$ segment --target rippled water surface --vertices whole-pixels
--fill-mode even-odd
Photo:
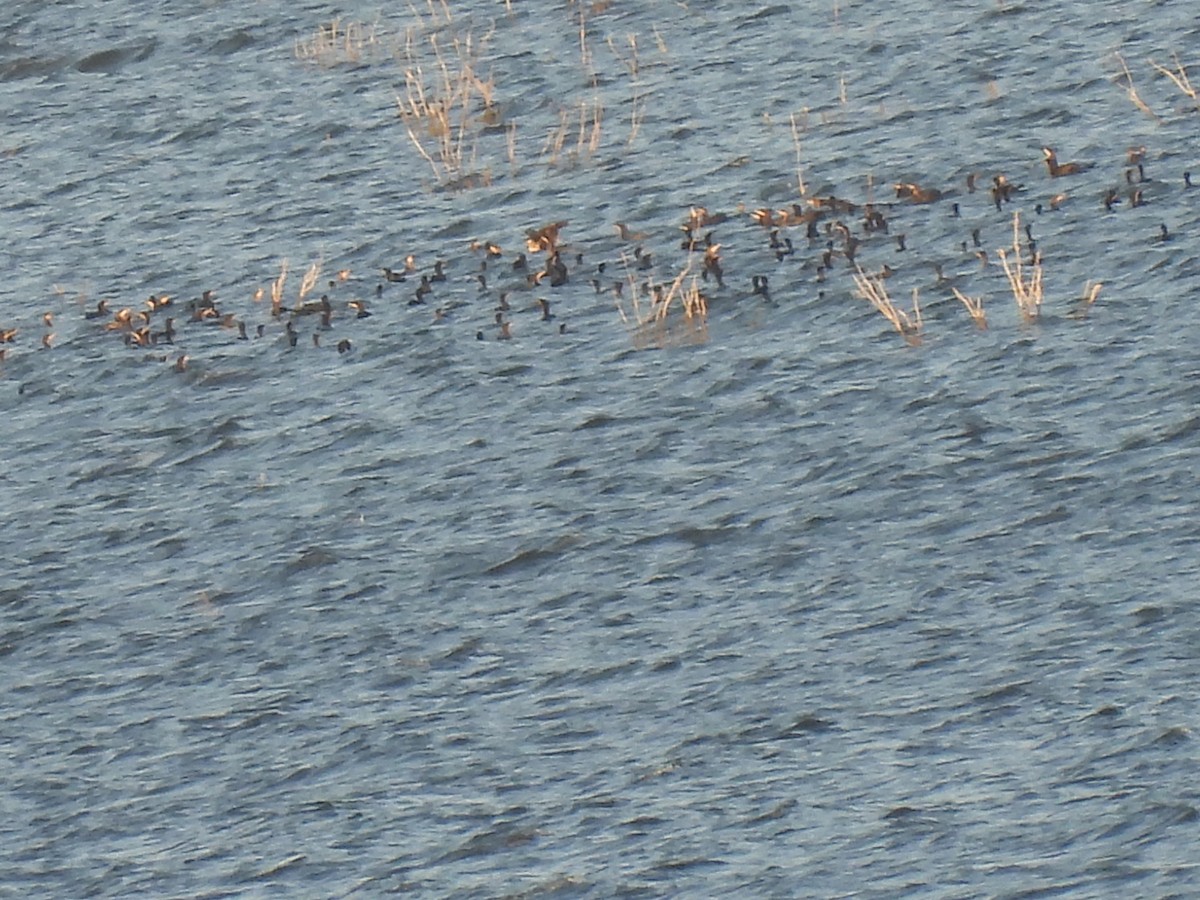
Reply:
[[[1200,433],[1197,298],[1197,106],[1150,63],[1200,66],[1192,2],[672,3],[391,5],[260,2],[17,3],[0,15],[1,330],[17,329],[1,363],[0,654],[8,695],[0,717],[0,892],[21,896],[900,896],[1193,896],[1200,888],[1196,746]],[[749,213],[830,195],[883,210],[889,232],[864,232],[861,209],[846,214],[864,271],[895,270],[887,290],[906,309],[918,289],[923,340],[907,343],[857,293],[833,218],[780,230],[795,251],[779,257]],[[632,333],[641,283],[669,285],[689,264],[679,228],[694,205],[729,217],[713,226],[725,283],[706,282],[708,323]],[[493,96],[458,134],[462,164],[446,168],[427,122],[405,129],[406,67],[436,102],[440,63],[452,74],[470,54]],[[1022,323],[999,263],[1017,212],[1044,262],[1045,303],[1037,323]],[[154,294],[174,296],[175,342],[130,349],[107,317]],[[569,282],[531,286],[512,265],[528,231],[559,220]],[[269,288],[287,259],[283,309],[329,294],[332,320],[272,314]],[[189,321],[188,301],[211,289],[226,325]],[[1042,146],[1093,167],[1052,181]],[[950,286],[983,298],[990,328],[976,330]],[[928,206],[896,201],[898,181],[946,192]],[[998,211],[987,190],[1000,172],[1025,189]],[[416,305],[415,284],[440,258],[448,276]],[[643,270],[613,223],[643,232]],[[411,253],[418,269],[403,283],[382,282]],[[335,47],[312,41],[338,15]],[[301,299],[301,277],[317,262],[317,285]],[[1140,176],[1126,154],[1146,147]]]

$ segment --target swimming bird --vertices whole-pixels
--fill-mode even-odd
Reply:
[[[906,199],[917,204],[926,204],[935,202],[943,197],[943,193],[936,188],[924,188],[912,183],[896,183],[894,187],[898,199]]]
[[[634,243],[650,239],[650,235],[644,232],[632,232],[624,222],[617,222],[614,227],[618,230],[621,241]]]
[[[556,249],[547,260],[546,267],[543,274],[549,277],[551,287],[557,287],[567,283],[569,275],[566,264],[562,262],[559,252]]]
[[[998,211],[1004,202],[1009,202],[1013,199],[1013,195],[1024,190],[1023,185],[1015,184],[1008,180],[1004,174],[1000,173],[993,176],[993,186],[990,192],[995,205]]]
[[[1055,151],[1049,147],[1043,147],[1042,150],[1049,173],[1051,177],[1058,177],[1077,174],[1091,168],[1094,163],[1085,163],[1075,162],[1059,163]]]
[[[92,320],[108,316],[108,301],[105,299],[101,299],[94,310],[85,311],[85,319]]]

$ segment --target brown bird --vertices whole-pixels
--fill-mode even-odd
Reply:
[[[1075,162],[1059,163],[1055,151],[1049,147],[1043,147],[1042,149],[1050,176],[1058,177],[1080,173],[1092,167],[1093,163],[1083,163]]]
[[[85,311],[85,318],[90,320],[95,319],[102,318],[108,315],[108,301],[102,298],[97,304],[95,310]]]
[[[618,230],[621,241],[630,242],[638,242],[648,240],[650,237],[649,233],[632,231],[624,222],[618,222],[613,226]]]
[[[898,199],[906,199],[917,204],[933,203],[942,198],[942,192],[934,188],[924,188],[912,183],[896,183],[894,187]]]
[[[568,221],[559,221],[546,225],[539,229],[532,229],[527,231],[526,247],[530,253],[543,252],[553,253],[557,249],[560,230],[568,225]]]

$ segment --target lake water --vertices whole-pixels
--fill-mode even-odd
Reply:
[[[507,4],[113,3],[13,0],[0,17],[1,329],[18,328],[1,364],[0,655],[8,698],[0,715],[0,894],[52,896],[858,897],[1192,896],[1199,890],[1197,722],[1200,447],[1199,186],[1196,104],[1149,63],[1194,65],[1200,29],[1192,2],[923,2]],[[894,271],[886,289],[906,309],[918,288],[924,331],[908,343],[857,292],[834,218],[780,230],[796,251],[779,258],[749,214],[831,194],[884,211],[886,235],[845,212],[864,272]],[[674,311],[658,333],[622,320],[654,312],[642,283],[689,286],[702,266],[679,243],[692,206],[729,216],[714,226],[725,282],[695,282],[709,297],[705,328]],[[444,79],[431,36],[452,81],[473,60],[471,115],[457,116],[444,157],[431,119],[398,115],[418,77],[435,112]],[[174,296],[175,341],[133,349],[103,323],[153,294]],[[1042,254],[1045,300],[1037,322],[1020,317],[996,252],[1011,245],[1017,211],[1019,257]],[[512,266],[528,232],[558,220],[568,283],[533,286]],[[271,313],[270,289],[286,258],[283,310],[330,295],[331,321]],[[189,320],[188,302],[208,289],[231,327]],[[977,330],[950,287],[983,297],[990,328]],[[1093,167],[1051,180],[1040,148]],[[897,200],[894,182],[946,192],[931,205]],[[988,191],[999,173],[1025,188],[997,210]],[[644,232],[645,271],[613,224]],[[448,278],[410,306],[438,258]],[[417,270],[401,284],[382,280],[412,253]],[[1126,152],[1145,146],[1140,175]]]

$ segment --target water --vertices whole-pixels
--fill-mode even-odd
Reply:
[[[13,896],[371,896],[393,891],[429,896],[1187,896],[1196,892],[1196,576],[1196,195],[1186,190],[1197,112],[1150,64],[1196,44],[1190,3],[694,5],[618,2],[586,14],[587,66],[575,7],[453,6],[452,14],[346,3],[336,14],[365,28],[351,55],[296,57],[334,10],[317,3],[72,5],[12,4],[0,24],[3,328],[20,328],[0,371],[3,447],[3,814],[0,883]],[[920,346],[909,346],[855,293],[844,259],[819,283],[820,242],[789,228],[797,253],[778,262],[747,212],[797,201],[797,159],[808,193],[891,202],[893,182],[911,181],[952,192],[932,206],[885,206],[892,234],[868,236],[858,255],[864,269],[896,268],[888,288],[899,303],[918,287],[926,324]],[[457,190],[416,152],[399,118],[406,27],[416,50],[471,33],[515,146],[501,126],[477,134]],[[669,282],[685,263],[678,227],[694,204],[732,216],[716,228],[727,287],[710,291],[706,340],[678,331],[666,347],[637,350],[607,284],[624,278],[614,221],[648,232],[656,280]],[[135,350],[82,314],[102,299],[137,308],[150,293],[176,296],[177,344]],[[1045,254],[1046,303],[1039,323],[1021,324],[994,252],[1011,244],[1015,208]],[[261,298],[287,258],[289,307],[306,267],[319,259],[337,314],[316,348],[317,316],[301,317],[295,349]],[[566,219],[572,281],[531,292],[510,266],[527,229]],[[412,280],[375,296],[379,270],[413,253],[423,271],[443,257],[450,279],[415,307]],[[250,333],[186,321],[186,300],[209,288]],[[1000,212],[964,182],[973,170],[984,188],[998,171],[1027,189]],[[970,295],[984,295],[991,328],[977,332],[932,263]],[[1145,144],[1145,206],[1129,207],[1125,150]],[[1040,147],[1096,167],[1051,183]],[[472,239],[503,246],[482,292]],[[497,341],[492,308],[507,288],[513,340]],[[1128,100],[1117,51],[1158,122]],[[1090,279],[1104,285],[1090,310],[1073,303]],[[596,103],[604,110],[598,147],[586,148]],[[753,274],[769,275],[771,302],[750,293]],[[551,297],[556,320],[540,322],[536,297]],[[366,299],[373,317],[352,319],[348,299]],[[1105,215],[1107,186],[1125,201]],[[587,282],[606,260],[600,295]]]

